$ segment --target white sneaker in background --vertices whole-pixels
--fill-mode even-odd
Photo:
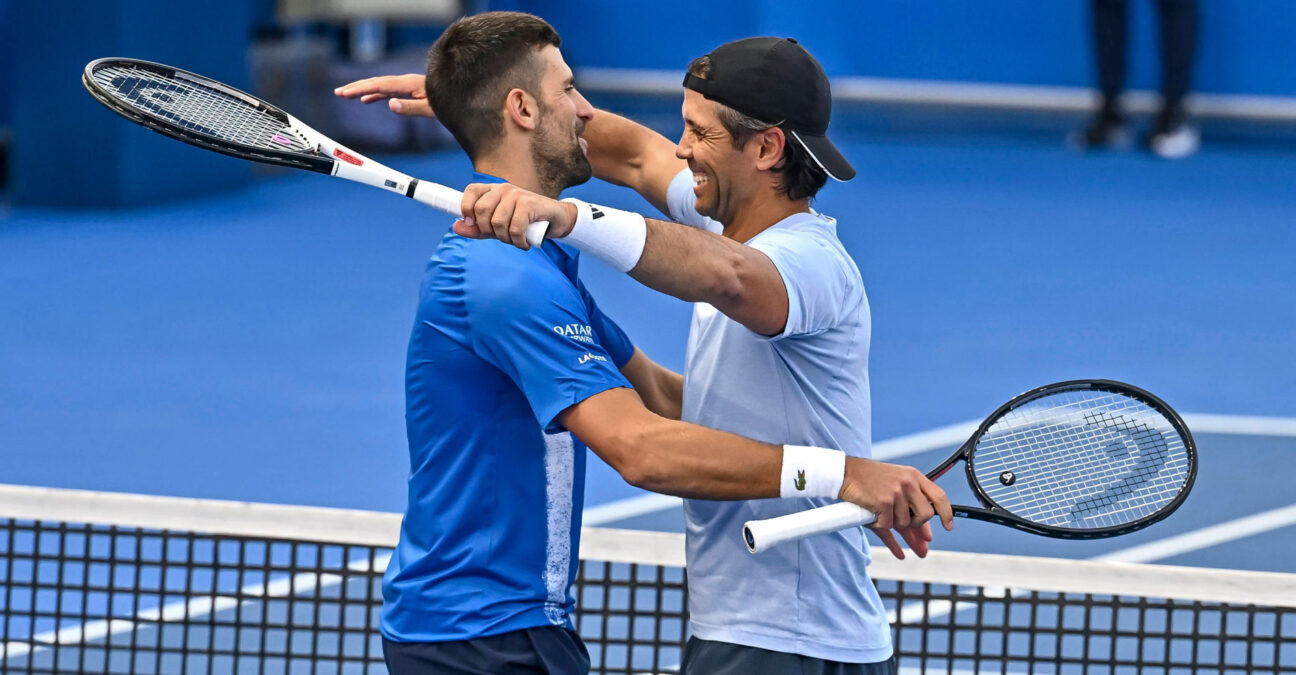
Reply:
[[[1182,121],[1167,129],[1158,128],[1148,139],[1149,148],[1154,154],[1166,159],[1181,159],[1195,154],[1200,148],[1200,133],[1197,127]]]

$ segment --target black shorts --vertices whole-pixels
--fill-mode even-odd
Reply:
[[[584,643],[576,633],[563,627],[543,626],[465,641],[443,642],[397,642],[384,639],[383,647],[386,664],[391,675],[587,675],[590,668],[590,659]]]
[[[686,645],[681,673],[685,675],[893,675],[898,672],[895,657],[878,663],[842,663],[793,654],[772,651],[749,646],[690,638]]]

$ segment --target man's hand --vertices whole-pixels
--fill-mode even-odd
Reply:
[[[577,208],[574,204],[564,203],[505,183],[501,184],[471,184],[465,189],[461,209],[464,218],[453,225],[455,233],[469,238],[480,239],[493,238],[525,250],[531,248],[524,235],[530,222],[549,221],[548,238],[562,237],[569,233],[577,218]]]
[[[903,559],[904,555],[891,530],[896,530],[920,557],[925,557],[932,534],[928,521],[938,514],[946,530],[953,529],[953,514],[946,493],[914,468],[848,456],[845,477],[839,497],[863,507],[877,515],[877,519],[871,527],[897,558]]]
[[[922,524],[905,528],[894,528],[914,552],[921,558],[925,558],[929,550],[929,544],[932,540],[932,533],[930,521]],[[904,551],[891,529],[880,528],[875,524],[869,526],[890,551],[894,557],[901,560],[905,559]]]
[[[349,99],[359,97],[362,103],[367,104],[382,100],[388,100],[388,108],[397,115],[436,117],[427,99],[425,88],[425,77],[420,74],[406,74],[374,77],[360,80],[335,88],[335,95]]]

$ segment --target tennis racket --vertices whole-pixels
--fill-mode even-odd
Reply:
[[[1038,535],[1070,539],[1092,539],[1128,534],[1166,518],[1182,504],[1194,482],[1197,464],[1194,440],[1179,415],[1157,397],[1131,385],[1105,380],[1081,380],[1051,384],[1019,395],[991,414],[956,452],[926,476],[935,481],[960,461],[965,462],[967,479],[981,506],[952,506],[954,516],[995,523]],[[745,522],[742,535],[752,554],[787,541],[873,523],[876,515],[856,505],[844,502],[779,517]]]
[[[273,105],[241,91],[199,75],[152,62],[121,58],[105,58],[90,62],[84,69],[82,84],[97,101],[134,123],[191,145],[248,160],[323,173],[403,195],[455,216],[461,216],[462,192],[434,183],[417,179],[387,167],[332,140]],[[532,246],[541,246],[549,223],[542,221],[529,224],[525,237]]]

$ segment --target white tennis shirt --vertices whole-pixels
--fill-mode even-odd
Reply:
[[[687,352],[682,420],[777,444],[811,445],[840,449],[853,456],[870,457],[871,412],[867,363],[871,331],[870,310],[859,271],[837,237],[835,220],[816,213],[800,213],[778,222],[745,243],[770,257],[784,280],[789,300],[786,328],[779,336],[762,337],[703,303],[695,304]],[[865,569],[871,558],[862,527],[781,545],[755,555],[747,552],[740,533],[744,521],[782,515],[834,502],[829,499],[798,498],[739,501],[685,500],[691,624],[695,637],[844,662],[870,663],[889,659],[892,649],[886,613]],[[685,169],[670,184],[667,202],[673,220],[717,232],[719,225],[695,212],[692,174]]]

